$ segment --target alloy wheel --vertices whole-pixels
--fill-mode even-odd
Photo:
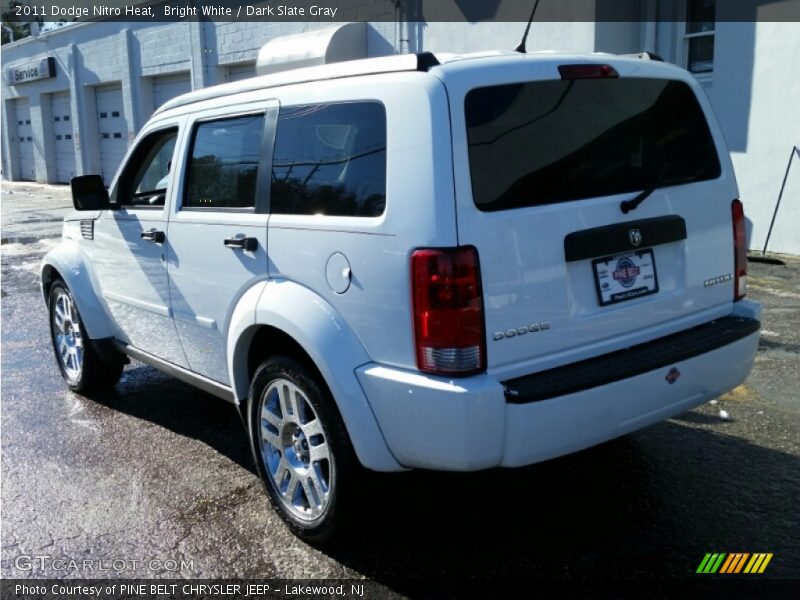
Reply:
[[[69,381],[74,382],[79,380],[83,369],[84,357],[84,343],[81,331],[79,317],[72,298],[66,290],[59,290],[54,298],[52,312],[52,328],[56,351],[65,374]]]
[[[335,468],[327,438],[322,423],[304,391],[289,379],[280,378],[271,382],[261,396],[259,412],[260,421],[258,429],[261,454],[269,481],[285,509],[296,518],[305,522],[316,521],[324,515],[331,501],[331,494],[335,481]]]

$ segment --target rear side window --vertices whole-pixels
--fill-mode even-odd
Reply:
[[[683,82],[656,79],[623,78],[615,79],[556,80],[480,88],[468,92],[465,107],[473,195],[476,206],[482,211],[495,211],[639,191],[717,178],[720,174],[720,163],[704,114],[691,88]]]
[[[186,193],[183,206],[189,208],[239,209],[255,207],[257,176],[263,131],[263,115],[250,115],[201,123],[195,127],[187,177]]]
[[[386,182],[386,114],[383,104],[373,101],[299,106],[281,108],[278,121],[273,161],[270,207],[270,213],[289,214],[374,217],[382,214],[385,206]]]

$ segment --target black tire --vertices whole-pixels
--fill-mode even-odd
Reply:
[[[289,357],[276,356],[264,361],[257,370],[251,383],[248,401],[248,428],[252,451],[259,475],[272,505],[291,530],[299,537],[312,543],[319,544],[331,541],[345,518],[350,494],[360,466],[353,450],[342,419],[333,400],[315,372]],[[282,408],[286,389],[294,392],[293,384],[301,394],[290,393],[297,405],[306,407],[289,414],[275,408],[275,401]],[[325,443],[329,458],[320,460],[313,453],[315,449],[322,448]],[[303,441],[308,441],[306,448],[311,448],[307,463],[301,455]],[[265,439],[266,431],[271,432],[280,449]],[[323,483],[327,472],[328,493],[320,495],[316,491],[327,489]],[[308,420],[309,413],[306,404],[311,406],[314,420]],[[271,420],[277,418],[282,419],[282,424],[275,425]],[[310,498],[320,498],[313,508]],[[265,410],[270,411],[271,416],[264,418]],[[321,435],[313,434],[321,426]],[[283,491],[279,490],[278,473]],[[308,437],[302,435],[304,431],[310,433]],[[307,422],[302,424],[304,416]]]
[[[93,342],[88,338],[85,328],[70,290],[62,280],[56,280],[51,287],[48,300],[50,331],[51,342],[59,369],[70,390],[81,393],[96,391],[113,387],[120,379],[124,366],[124,359],[121,354],[112,356],[103,361]],[[71,306],[70,317],[67,321],[71,334],[69,338],[74,346],[80,346],[82,350],[80,364],[72,362],[67,364],[60,351],[57,336],[60,328],[57,324],[58,311],[63,309],[66,302],[66,298]]]

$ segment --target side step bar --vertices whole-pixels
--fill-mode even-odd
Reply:
[[[184,368],[161,359],[129,345],[116,341],[115,346],[121,352],[182,381],[236,405],[235,398],[232,389],[227,386],[190,371]]]

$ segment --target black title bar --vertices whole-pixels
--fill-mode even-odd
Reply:
[[[378,22],[408,21],[423,22],[527,22],[534,0],[271,0],[267,1],[213,0],[171,0],[167,1],[101,0],[0,0],[4,21],[28,22],[89,21],[101,20],[122,21],[174,22],[183,20],[225,22],[247,21],[280,22],[296,21],[329,22],[363,21]],[[687,20],[685,0],[660,0],[654,3],[643,0],[541,0],[535,16],[535,22],[632,22],[683,21]],[[800,21],[800,0],[717,0],[714,18],[715,22]]]

